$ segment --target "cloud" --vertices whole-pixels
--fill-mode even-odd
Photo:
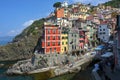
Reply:
[[[110,0],[73,0],[73,2],[77,2],[86,3],[86,4],[90,3],[94,5],[96,5],[100,3],[103,3],[108,1]]]
[[[10,36],[14,36],[18,35],[21,31],[22,30],[12,30],[8,32],[7,35]]]
[[[8,36],[15,36],[19,34],[27,27],[31,25],[34,21],[35,20],[31,20],[24,22],[19,29],[15,29],[8,31],[9,32],[5,34]],[[1,35],[1,31],[0,33]]]
[[[27,27],[31,25],[34,21],[35,20],[28,20],[30,21],[26,21],[23,25],[25,27]]]

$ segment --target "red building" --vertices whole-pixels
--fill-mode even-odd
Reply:
[[[80,49],[84,49],[85,44],[88,44],[88,38],[86,34],[85,36],[86,31],[82,30],[80,30],[79,33],[80,38],[79,39],[80,45],[79,43]]]
[[[79,33],[80,38],[79,39],[80,45],[79,43],[80,49],[82,49],[84,48],[85,40],[85,32],[82,30],[80,30]]]
[[[45,25],[44,28],[44,36],[43,34],[44,38],[42,41],[42,47],[44,50],[45,55],[46,54],[53,53],[55,52],[60,53],[60,48],[61,50],[60,45],[60,36],[61,30],[60,30],[58,25]]]

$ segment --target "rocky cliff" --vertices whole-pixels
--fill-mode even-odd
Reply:
[[[37,42],[38,43],[40,39],[41,41],[40,36],[42,35],[43,29],[42,31],[43,24],[45,20],[43,17],[42,19],[34,21],[34,23],[25,29],[24,28],[23,32],[15,37],[12,42],[4,46],[0,46],[0,61],[11,60],[24,59],[24,58],[26,59],[31,57],[36,47],[37,44],[38,46]]]

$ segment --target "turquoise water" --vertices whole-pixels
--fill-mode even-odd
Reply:
[[[7,76],[5,73],[6,70],[8,70],[4,68],[0,68],[0,80],[34,80],[33,77],[29,76]]]
[[[0,65],[2,63],[6,65],[7,66],[5,66],[1,68],[0,69],[0,80],[73,80],[72,78],[77,74],[67,74],[52,78],[49,77],[48,72],[37,74],[39,75],[31,75],[33,76],[29,75],[22,75],[16,76],[18,75],[14,76],[16,75],[12,76],[9,76],[5,74],[6,70],[7,70],[9,65],[16,63],[18,61],[9,61],[5,62],[0,62]],[[77,77],[81,78],[79,80],[83,80],[87,80],[89,79],[84,79],[85,77],[86,76],[86,77],[90,77],[90,74],[89,76],[90,72],[89,75],[88,73],[87,70],[85,72],[88,74],[85,74],[84,75],[85,76],[80,76],[76,77],[79,78]],[[81,67],[85,69],[86,67],[89,63],[85,63],[85,64],[81,66]],[[83,73],[80,72],[79,74],[82,75],[83,75],[83,74]],[[79,79],[73,79],[76,80],[77,80]],[[49,78],[51,79],[48,79]]]
[[[0,62],[1,63],[5,64],[5,66],[1,68],[0,69],[0,80],[34,80],[32,76],[9,76],[5,74],[6,70],[8,69],[8,65],[15,63],[17,61],[13,61],[11,62]]]
[[[71,76],[72,78],[74,74],[68,74],[57,77],[49,79],[47,78],[48,74],[46,73],[40,73],[40,74],[35,76],[34,74],[34,76],[28,75],[22,75],[16,76],[18,75],[14,76],[16,75],[12,76],[9,76],[5,74],[6,70],[8,69],[9,65],[16,63],[18,61],[8,61],[6,62],[0,62],[1,65],[1,63],[6,65],[5,66],[5,67],[0,68],[0,80],[39,80],[37,79],[41,80],[70,80]],[[37,78],[37,77],[38,77],[39,78]],[[45,77],[46,77],[46,78],[45,79]]]

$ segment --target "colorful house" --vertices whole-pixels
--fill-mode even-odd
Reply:
[[[66,33],[61,33],[61,54],[68,52],[68,34]]]
[[[75,20],[74,24],[73,22],[74,26],[76,26],[78,28],[79,34],[79,49],[87,49],[88,42],[88,38],[86,34],[87,33],[87,29],[83,27],[86,26],[87,26],[87,25],[86,21],[82,19],[77,19],[79,20]]]
[[[55,15],[57,18],[61,18],[64,17],[64,8],[57,8],[56,13],[55,11]]]
[[[44,36],[43,34],[44,37],[42,41],[42,47],[44,50],[45,55],[46,54],[54,53],[57,52],[55,53],[60,53],[61,49],[60,43],[61,39],[60,37],[61,31],[62,30],[60,30],[58,25],[45,25],[44,28]]]
[[[67,26],[68,24],[68,18],[67,20],[68,16],[68,8],[61,7],[63,8],[59,8],[55,11],[56,23],[57,25],[62,26]]]
[[[83,30],[79,30],[79,47],[80,49],[84,49],[85,41],[85,31]]]
[[[110,33],[110,29],[108,24],[106,23],[101,23],[98,28],[98,38],[100,38],[100,40],[104,42],[108,42],[111,34]]]
[[[74,51],[79,50],[79,32],[77,28],[71,28],[68,34],[68,46],[69,52],[70,52]]]

